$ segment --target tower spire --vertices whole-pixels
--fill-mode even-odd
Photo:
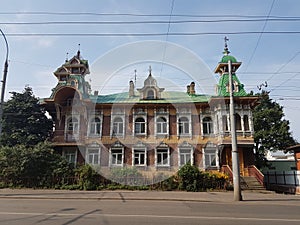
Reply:
[[[226,36],[224,37],[225,45],[223,53],[225,55],[229,55],[230,51],[229,52],[227,43],[229,40]]]
[[[78,44],[77,58],[80,59],[80,44]]]
[[[152,75],[152,69],[150,64],[149,69],[149,75]]]

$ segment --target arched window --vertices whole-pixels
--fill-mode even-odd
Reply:
[[[152,90],[148,90],[147,95],[147,99],[155,99],[154,91]]]
[[[77,118],[73,117],[72,117],[68,119],[67,126],[67,130],[72,133],[75,134],[77,134],[79,131],[79,122]]]
[[[113,121],[113,134],[116,135],[122,135],[123,133],[123,122],[122,118],[118,117],[116,117]]]
[[[146,129],[145,122],[144,118],[140,117],[136,119],[135,122],[135,134],[144,134],[146,133]]]
[[[166,134],[167,132],[167,122],[166,118],[162,117],[158,117],[156,122],[156,126],[157,130],[156,129],[157,134]]]
[[[244,115],[243,119],[244,125],[244,131],[249,131],[250,130],[249,123],[249,119],[248,115]]]
[[[180,117],[179,120],[179,133],[180,135],[185,134],[189,134],[189,121],[187,117]]]
[[[205,135],[214,133],[213,132],[213,122],[211,118],[209,117],[204,117],[202,123],[203,121],[203,134]]]
[[[241,116],[237,113],[236,112],[235,116],[236,130],[242,130],[241,123]]]
[[[96,117],[95,117],[91,120],[90,125],[90,135],[100,135],[101,126],[101,122],[100,118]]]
[[[228,131],[229,129],[228,128],[227,117],[228,116],[224,115],[222,117],[223,131]]]

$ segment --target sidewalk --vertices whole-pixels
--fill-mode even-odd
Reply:
[[[37,199],[74,199],[97,200],[119,200],[124,202],[131,200],[141,200],[164,201],[186,201],[209,202],[233,202],[233,192],[191,192],[169,191],[128,191],[124,190],[106,191],[80,191],[58,190],[54,190],[14,189],[0,189],[0,198]],[[300,195],[291,195],[277,194],[273,192],[268,192],[264,191],[260,192],[256,192],[242,191],[243,201],[279,201],[292,200],[298,202],[300,205]]]

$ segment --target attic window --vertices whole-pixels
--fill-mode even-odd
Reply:
[[[79,68],[72,68],[72,73],[75,74],[79,73]]]
[[[155,98],[154,91],[152,90],[148,90],[147,95],[147,99],[154,99]]]
[[[66,81],[67,79],[67,77],[65,76],[60,76],[60,81]]]

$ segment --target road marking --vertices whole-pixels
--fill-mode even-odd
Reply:
[[[196,219],[217,220],[233,220],[254,221],[275,221],[280,222],[278,221],[285,222],[300,222],[300,217],[299,219],[279,218],[269,218],[247,217],[223,217],[215,216],[217,217],[203,216],[188,216],[184,215],[180,216],[176,215],[157,215],[135,214],[110,214],[92,213],[94,214],[90,214],[83,216],[86,217],[99,217],[97,216],[106,217],[110,217],[139,218],[154,218],[165,219],[163,218],[170,219]],[[81,216],[84,214],[82,213],[55,213],[25,212],[0,212],[0,215],[12,215],[16,216],[20,215],[25,216],[23,215],[34,216],[59,216],[63,217],[74,216]]]

